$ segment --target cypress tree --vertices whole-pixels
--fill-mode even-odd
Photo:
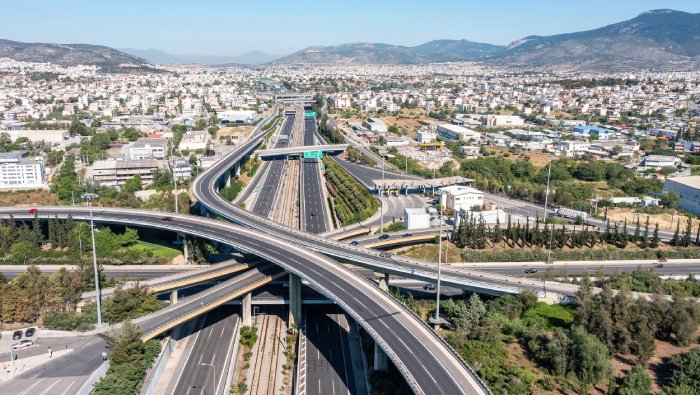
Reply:
[[[683,246],[687,247],[690,245],[692,238],[691,240],[692,234],[692,218],[688,215],[687,222],[687,223],[682,242]]]
[[[657,248],[659,244],[659,227],[658,223],[656,223],[651,242],[650,246],[653,248]]]
[[[633,242],[637,242],[640,241],[641,233],[639,217],[637,216],[636,224],[635,229]]]
[[[695,246],[700,246],[700,225],[699,223],[698,228],[696,235]]]
[[[508,214],[507,220],[506,239],[508,242],[512,237],[512,223],[510,214]]]
[[[502,232],[500,226],[500,221],[498,216],[497,214],[496,222],[495,226],[492,231],[492,242],[495,244],[499,242],[502,238]]]
[[[677,226],[672,239],[671,241],[671,245],[675,246],[679,246],[680,244],[680,233],[679,220],[677,223]]]

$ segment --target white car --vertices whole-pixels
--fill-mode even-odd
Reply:
[[[33,342],[34,341],[25,339],[12,345],[11,348],[14,349],[19,349],[28,347],[33,345]]]

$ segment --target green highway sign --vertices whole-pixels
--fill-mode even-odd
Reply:
[[[325,163],[322,163],[321,166],[322,169],[325,169],[326,166]]]
[[[314,111],[310,112],[305,112],[305,117],[316,117],[316,112],[312,112]]]
[[[306,151],[303,156],[304,158],[321,159],[323,156],[322,151]]]

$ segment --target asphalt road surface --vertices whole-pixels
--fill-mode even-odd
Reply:
[[[235,356],[231,355],[232,344],[234,337],[234,329],[239,318],[233,313],[234,308],[230,306],[223,306],[211,311],[202,319],[197,331],[193,334],[184,355],[186,359],[183,367],[175,379],[174,394],[217,394],[222,393],[225,380],[227,361]]]
[[[338,311],[337,306],[305,306],[306,328],[306,395],[321,395],[332,394],[343,395],[356,394],[355,380],[347,333],[338,323],[339,318],[343,313]]]
[[[279,159],[267,162],[267,175],[264,183],[260,189],[252,211],[256,214],[267,217],[271,214],[280,185],[285,165],[285,160]],[[287,146],[293,130],[295,115],[287,115],[280,136],[286,136],[288,139],[278,139],[274,148],[283,148]]]
[[[325,232],[328,228],[327,219],[327,206],[322,189],[324,187],[318,159],[300,158],[301,163],[303,178],[302,180],[303,202],[301,202],[303,220],[301,221],[302,229],[307,232],[316,234]],[[304,137],[303,142],[305,146],[311,146],[315,145],[315,129],[316,127],[315,118],[305,118],[304,127]]]
[[[81,387],[93,371],[103,363],[102,352],[106,350],[106,341],[101,336],[57,338],[41,338],[37,340],[35,347],[17,351],[18,357],[16,361],[16,366],[22,363],[22,359],[29,356],[44,354],[48,360],[48,349],[50,345],[55,352],[64,349],[66,342],[73,351],[68,354],[51,358],[51,361],[37,367],[19,375],[12,379],[3,383],[0,387],[0,393],[5,395],[14,394],[20,395],[69,394],[75,394]],[[9,360],[9,352],[4,352],[0,357],[3,362]]]
[[[374,184],[371,180],[377,180],[382,178],[382,172],[381,167],[377,168],[374,168],[358,164],[351,162],[339,157],[335,156],[332,158],[335,161],[356,179],[368,189],[374,188]],[[384,177],[386,180],[397,179],[419,179],[415,176],[394,173],[385,169],[384,173]]]

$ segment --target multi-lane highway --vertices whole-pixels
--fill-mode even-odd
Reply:
[[[231,358],[236,358],[231,355],[237,326],[238,316],[233,313],[234,308],[230,306],[222,306],[205,314],[198,323],[196,334],[192,334],[184,353],[184,360],[178,364],[178,370],[168,389],[169,393],[178,394],[220,394],[229,391],[224,391],[228,364]]]
[[[266,174],[265,182],[259,190],[258,195],[252,210],[256,214],[266,217],[269,217],[273,211],[277,195],[280,188],[281,181],[285,165],[285,160],[274,160],[266,163]],[[294,127],[295,115],[290,114],[285,116],[285,120],[274,148],[282,148],[287,146]]]
[[[322,188],[324,187],[318,159],[306,158],[300,158],[301,164],[302,183],[301,187],[302,193],[300,205],[301,229],[310,233],[316,234],[325,232],[328,228],[327,218],[328,218],[327,206]],[[316,124],[314,117],[307,117],[304,121],[304,133],[303,144],[306,146],[312,146],[316,144],[315,134]]]
[[[100,208],[94,211],[94,218],[100,222],[126,224],[170,230],[206,238],[226,244],[268,260],[307,281],[327,297],[334,301],[358,322],[378,343],[402,373],[413,390],[419,394],[485,394],[490,392],[473,371],[468,368],[440,337],[404,306],[370,282],[334,261],[291,242],[281,239],[276,235],[270,235],[219,221],[185,215],[172,215],[173,221],[162,221],[162,214],[139,210]],[[37,207],[40,218],[67,218],[69,212],[76,221],[90,219],[90,211],[83,207]],[[162,314],[177,312],[178,319],[188,320],[187,312],[193,316],[201,314],[199,305],[184,301],[158,312]],[[0,209],[0,218],[8,218],[12,215],[19,220],[28,220],[34,216],[23,209],[13,208]],[[157,324],[152,316],[142,321],[136,320],[146,334],[164,326],[162,316]],[[229,286],[226,282],[210,289],[215,290]],[[265,266],[260,266],[250,271],[260,271]],[[215,299],[210,292],[203,297]]]

